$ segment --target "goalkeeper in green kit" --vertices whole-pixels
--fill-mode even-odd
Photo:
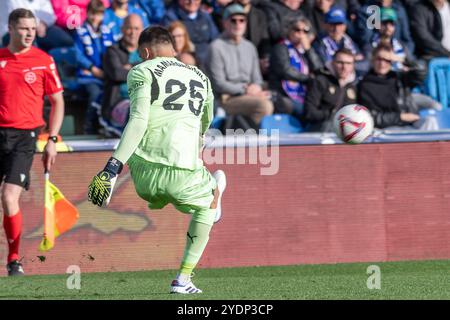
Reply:
[[[139,54],[144,61],[130,70],[127,81],[130,100],[130,113],[129,120],[117,148],[103,170],[96,175],[89,186],[88,198],[94,205],[103,206],[109,204],[116,179],[127,162],[138,196],[147,201],[150,209],[160,209],[171,202],[179,211],[193,215],[187,233],[185,249],[179,272],[171,285],[171,293],[189,294],[203,292],[191,282],[192,271],[200,259],[208,241],[211,228],[221,217],[221,197],[226,186],[226,178],[224,172],[219,170],[212,175],[204,166],[199,156],[202,138],[211,123],[213,115],[213,96],[210,81],[200,70],[193,66],[186,65],[175,58],[174,41],[169,32],[164,28],[158,26],[145,29],[141,34],[139,40]]]

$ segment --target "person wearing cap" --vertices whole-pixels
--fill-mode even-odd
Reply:
[[[406,73],[412,69],[416,69],[420,71],[419,74],[423,75],[422,71],[426,70],[424,65],[424,61],[417,60],[414,56],[403,43],[395,37],[395,30],[397,21],[397,16],[396,11],[391,8],[381,8],[380,13],[381,26],[380,30],[373,35],[370,47],[367,51],[371,51],[380,46],[387,46],[392,49],[391,62],[391,70],[394,72],[406,72]],[[427,95],[415,92],[410,94],[412,99],[419,106],[424,109],[435,109],[439,110],[443,108],[439,103]],[[372,53],[370,52],[365,55],[369,57]]]
[[[375,5],[381,8],[389,8],[394,10],[397,16],[397,19],[395,31],[395,38],[399,40],[407,48],[410,53],[414,53],[415,49],[415,44],[411,35],[410,28],[410,20],[401,1],[397,0],[368,0],[360,9],[357,13],[357,17],[354,25],[355,31],[355,40],[362,49],[367,45],[370,44],[373,34],[378,31],[379,25],[376,24],[379,20],[379,11],[374,14],[372,10],[368,10],[369,7]],[[375,25],[369,28],[367,24],[375,23]]]
[[[199,68],[203,68],[206,63],[206,57],[207,49],[210,43],[220,35],[218,29],[209,13],[200,9],[201,5],[201,0],[177,0],[170,6],[168,8],[162,20],[162,25],[168,27],[173,21],[181,21],[186,27],[190,37],[196,49],[196,56]]]
[[[357,45],[346,32],[347,28],[347,20],[345,12],[340,7],[334,7],[329,10],[325,16],[326,29],[326,33],[315,41],[313,45],[316,51],[317,51],[324,63],[326,63],[332,60],[335,53],[340,49],[345,48],[351,51],[355,58],[356,63],[355,67],[358,74],[363,74],[368,71],[369,65],[364,56]]]
[[[238,4],[233,4],[226,7],[223,13],[223,18],[224,30],[220,37],[212,42],[208,50],[207,68],[214,90],[218,95],[221,107],[230,115],[242,115],[252,120],[257,127],[262,118],[273,113],[273,105],[270,98],[270,93],[262,89],[263,81],[259,65],[258,54],[255,46],[251,42],[244,38],[247,21],[247,15],[243,7]]]
[[[381,22],[381,26],[379,31],[374,33],[371,39],[370,43],[365,50],[366,52],[366,56],[370,55],[372,50],[377,47],[381,43],[388,44],[393,47],[394,57],[393,55],[394,60],[391,68],[395,71],[400,71],[406,68],[407,61],[411,61],[415,59],[411,52],[409,52],[406,46],[399,40],[395,36],[396,25],[398,21],[397,15],[395,10],[391,8],[381,8],[380,12]]]

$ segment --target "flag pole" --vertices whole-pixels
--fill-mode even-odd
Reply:
[[[39,248],[44,247],[47,245],[47,239],[48,235],[46,231],[47,228],[46,223],[47,225],[46,213],[47,209],[46,209],[48,193],[49,192],[48,187],[49,189],[49,172],[46,168],[44,171],[44,211],[43,209],[44,217],[44,226],[43,239]]]

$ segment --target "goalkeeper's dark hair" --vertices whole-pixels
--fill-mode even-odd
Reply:
[[[138,45],[140,46],[145,44],[151,47],[161,45],[172,45],[175,49],[175,43],[174,39],[170,33],[166,28],[159,26],[153,26],[147,28],[141,33],[138,41]]]
[[[25,18],[29,18],[36,19],[36,18],[32,11],[29,10],[24,8],[19,8],[14,10],[9,14],[8,21],[8,25],[10,25],[15,26],[19,21],[19,19]]]

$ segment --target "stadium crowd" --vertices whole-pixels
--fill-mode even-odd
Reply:
[[[447,0],[204,0],[5,0],[0,18],[0,32],[1,46],[6,47],[9,41],[7,17],[12,10],[22,7],[32,10],[38,18],[36,46],[54,56],[67,95],[72,94],[84,100],[84,134],[119,136],[127,120],[128,111],[127,72],[140,61],[136,46],[140,32],[149,25],[159,24],[167,27],[174,38],[178,59],[188,64],[196,65],[207,73],[213,84],[216,102],[216,114],[245,119],[242,123],[227,121],[225,125],[258,128],[263,117],[275,113],[287,113],[300,120],[306,131],[330,131],[332,117],[341,106],[351,103],[359,103],[371,109],[377,128],[438,129],[429,118],[421,117],[420,109],[443,109],[442,105],[423,93],[421,89],[427,74],[429,62],[436,57],[450,60],[450,6]]]

